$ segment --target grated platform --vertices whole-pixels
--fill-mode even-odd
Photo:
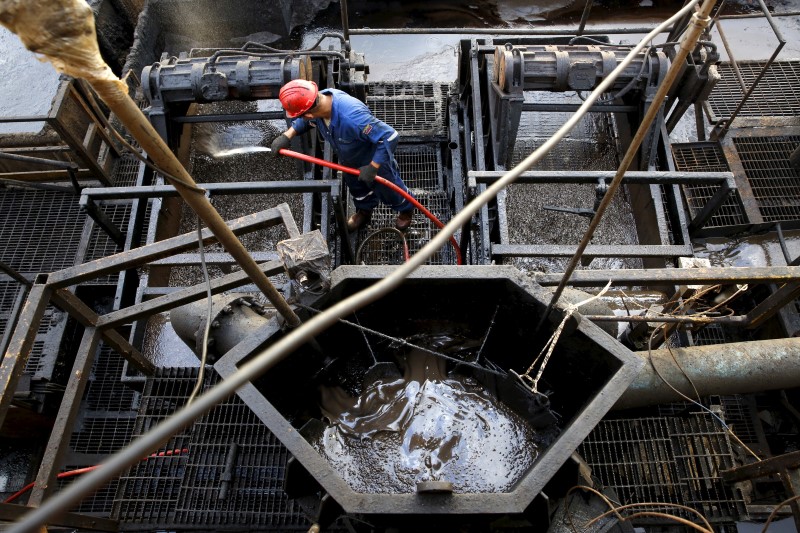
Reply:
[[[5,243],[0,248],[0,260],[21,273],[47,273],[71,266],[75,263],[80,243],[86,215],[80,212],[77,196],[51,191],[8,189],[0,192],[0,243]]]
[[[413,193],[418,201],[445,225],[452,216],[450,203],[443,188],[441,155],[436,145],[426,144],[424,145],[400,145],[395,155],[400,169],[400,173],[406,185]],[[395,233],[383,233],[369,239],[363,247],[361,258],[361,262],[372,265],[387,264],[399,264],[403,261],[402,245]],[[413,225],[406,233],[410,255],[414,254],[434,236],[439,229],[419,211],[415,211]],[[358,242],[363,243],[366,237],[380,228],[393,227],[396,213],[384,205],[379,205],[373,212],[372,222],[358,233]],[[426,264],[456,264],[456,257],[452,248],[449,244],[431,257]]]
[[[689,172],[729,172],[730,170],[721,147],[718,142],[698,142],[690,143],[672,144],[672,150],[677,170]],[[747,218],[741,206],[741,200],[736,190],[720,207],[716,214],[708,221],[705,227],[735,226],[747,223]],[[684,186],[682,188],[691,216],[696,216],[702,209],[710,198],[715,194],[717,187],[704,185],[700,186]]]
[[[734,137],[733,142],[763,217],[765,221],[800,220],[800,172],[792,167],[789,161],[789,156],[800,144],[800,134],[789,136],[761,137]]]
[[[443,136],[446,132],[446,111],[448,103],[447,99],[449,88],[448,84],[426,83],[379,83],[370,85],[370,92],[367,98],[367,104],[375,116],[393,127],[403,136],[411,135],[420,136]]]
[[[307,531],[310,525],[294,503],[289,502],[282,491],[283,470],[290,454],[237,396],[219,405],[165,445],[163,449],[186,448],[188,453],[177,456],[149,459],[136,465],[120,478],[113,516],[126,525],[145,524],[152,529],[208,529],[232,528],[263,531]],[[139,435],[171,414],[184,404],[197,378],[197,368],[161,368],[145,385],[141,406],[134,427],[134,434]],[[222,480],[226,462],[234,444],[236,448],[231,479],[228,483]],[[206,374],[205,388],[218,382],[219,376],[212,370]]]
[[[713,522],[731,522],[744,514],[744,502],[741,494],[728,488],[719,476],[719,471],[734,466],[730,442],[724,428],[708,414],[695,414],[686,418],[660,417],[601,421],[578,449],[603,484],[614,489],[623,503],[651,502],[681,504],[696,509]],[[665,506],[648,508],[674,514],[676,509]],[[684,517],[692,519],[693,515],[686,513]]]
[[[738,117],[787,116],[800,116],[800,60],[775,61],[767,71],[740,112]],[[723,62],[717,65],[721,78],[710,95],[709,104],[714,116],[712,120],[717,120],[731,116],[745,94],[730,62]],[[738,67],[746,86],[750,87],[767,62],[761,61],[742,61],[737,63]]]

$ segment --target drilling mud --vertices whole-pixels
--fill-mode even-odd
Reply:
[[[536,432],[514,412],[491,396],[475,378],[446,373],[445,360],[418,350],[404,357],[404,375],[388,376],[367,384],[359,397],[349,396],[341,387],[324,387],[322,391],[322,411],[330,425],[311,443],[334,467],[355,491],[371,493],[415,493],[417,483],[429,481],[451,482],[454,492],[469,493],[503,492],[509,490],[529,469],[538,456],[540,445]]]

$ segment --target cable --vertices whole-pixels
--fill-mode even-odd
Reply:
[[[776,506],[774,510],[772,511],[764,525],[763,530],[762,528],[761,533],[766,533],[770,525],[780,509],[786,505],[800,499],[800,495],[795,495],[785,500]]]
[[[386,228],[381,228],[366,236],[359,246],[356,253],[355,260],[356,265],[361,263],[361,255],[367,242],[376,236],[383,233],[393,233],[399,236],[403,246],[404,259],[407,263],[410,258],[408,243],[403,232],[396,228],[390,227],[384,227]]]
[[[303,52],[307,52],[316,51],[317,46],[319,46],[324,39],[328,37],[336,38],[340,40],[341,46],[345,46],[346,41],[343,34],[336,32],[325,32],[319,37],[315,43],[302,50],[290,50],[274,48],[265,44],[252,41],[249,41],[242,46],[241,50],[246,51],[249,47],[253,46],[273,52],[289,54],[300,51]]]
[[[98,465],[91,466],[64,472],[57,474],[57,479],[62,479],[72,477],[95,470],[100,466]],[[188,452],[187,448],[180,449],[168,450],[164,452],[153,453],[149,456],[142,459],[143,461],[152,458],[177,455]],[[29,491],[35,486],[35,482],[31,482],[18,491],[8,497],[4,501],[4,503],[10,503]]]
[[[275,364],[345,316],[378,299],[399,286],[405,279],[432,256],[487,203],[535,163],[541,159],[577,125],[601,94],[607,90],[643,47],[648,42],[695,6],[698,0],[690,0],[681,10],[651,31],[599,85],[575,113],[556,133],[517,165],[470,202],[415,255],[384,278],[353,295],[338,302],[325,311],[293,329],[269,347],[254,355],[236,371],[188,405],[166,419],[110,457],[98,468],[32,510],[8,529],[8,533],[35,533],[55,515],[69,510],[86,495],[96,491],[99,486],[108,481],[152,449],[227,398],[239,388],[272,368]]]
[[[207,313],[201,350],[200,365],[197,381],[186,403],[191,404],[202,387],[204,379],[204,373],[207,359],[208,341],[212,319],[213,307],[213,302],[211,285],[208,272],[203,243],[201,222],[199,216],[197,218],[197,231],[200,260],[207,292]]]
[[[153,171],[162,175],[169,180],[179,184],[188,189],[197,193],[206,194],[206,190],[191,184],[161,169],[141,154],[133,145],[128,142],[120,132],[113,127],[103,113],[98,111],[98,105],[93,95],[93,91],[90,86],[85,92],[94,110],[96,116],[118,141],[138,160],[144,164]]]
[[[687,506],[679,504],[662,502],[644,502],[621,505],[619,504],[615,505],[603,494],[594,488],[582,485],[578,485],[570,488],[565,497],[566,502],[565,514],[572,529],[577,532],[575,525],[569,512],[569,501],[568,497],[574,490],[583,490],[588,491],[598,496],[609,506],[610,510],[596,517],[582,526],[586,530],[598,521],[602,519],[614,513],[621,522],[627,521],[642,516],[653,516],[673,520],[704,533],[714,533],[713,529],[705,516],[697,510]],[[681,517],[662,512],[646,511],[642,511],[636,512],[626,517],[622,515],[619,511],[636,507],[654,507],[669,507],[683,510],[697,515],[706,527],[706,529],[693,522]]]
[[[727,423],[711,410],[700,402],[700,395],[691,379],[682,367],[677,361],[668,344],[667,344],[669,352],[678,367],[694,389],[695,393],[698,397],[698,402],[684,394],[671,384],[659,371],[652,356],[652,344],[655,334],[663,325],[655,329],[651,335],[648,344],[648,359],[653,369],[661,380],[678,395],[693,404],[712,415],[713,418],[717,420],[731,437],[741,446],[760,462],[761,458],[736,435]]]
[[[393,343],[397,343],[407,347],[419,350],[452,362],[458,365],[462,365],[493,374],[502,377],[508,377],[507,373],[495,371],[474,363],[453,357],[407,341],[401,338],[391,336],[364,326],[349,321],[339,317],[338,322],[357,328],[363,332],[367,332],[376,336],[380,337]],[[318,314],[323,313],[323,311],[298,303],[299,307]],[[372,357],[377,361],[373,352]]]
[[[443,223],[409,193],[390,181],[380,176],[376,176],[374,179],[376,183],[380,184],[401,195],[420,211],[440,229],[445,227]],[[335,163],[284,148],[278,151],[282,155],[292,157],[307,162],[323,166],[349,174],[358,176],[361,173],[357,169]],[[455,239],[451,235],[448,238],[456,253],[457,265],[463,264],[461,249]]]

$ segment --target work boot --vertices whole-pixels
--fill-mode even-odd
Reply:
[[[353,215],[349,217],[346,224],[348,232],[354,232],[368,224],[371,220],[372,212],[371,210],[357,210]]]
[[[395,223],[395,228],[401,231],[405,232],[411,226],[413,219],[413,209],[398,213]]]

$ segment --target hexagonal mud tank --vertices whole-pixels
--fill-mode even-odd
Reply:
[[[474,348],[449,355],[447,371],[469,376],[502,402],[501,409],[532,422],[542,448],[533,461],[497,492],[462,492],[456,484],[452,493],[388,492],[382,483],[376,483],[374,492],[367,483],[348,482],[303,435],[316,435],[325,430],[320,409],[320,386],[339,383],[355,395],[382,374],[388,361],[409,348],[396,346],[341,322],[317,337],[325,356],[303,349],[285,359],[256,382],[245,385],[238,394],[296,458],[287,471],[287,491],[292,497],[322,490],[347,513],[391,515],[512,514],[522,513],[632,381],[640,369],[641,360],[598,327],[584,319],[570,322],[562,335],[542,377],[539,390],[547,393],[555,419],[536,409],[539,404],[514,383],[516,378],[501,379],[497,373],[524,372],[553,332],[553,324],[534,337],[534,330],[552,295],[512,267],[420,267],[401,287],[346,319],[386,335],[425,344],[425,339],[445,337],[467,339],[462,345]],[[310,305],[322,310],[386,276],[392,267],[347,266],[335,270],[331,292]],[[214,365],[224,379],[256,352],[276,340],[280,332],[274,324],[236,346]],[[458,364],[454,360],[470,359],[480,351],[479,365]],[[489,361],[495,371],[475,369]],[[385,364],[374,366],[375,359]]]

